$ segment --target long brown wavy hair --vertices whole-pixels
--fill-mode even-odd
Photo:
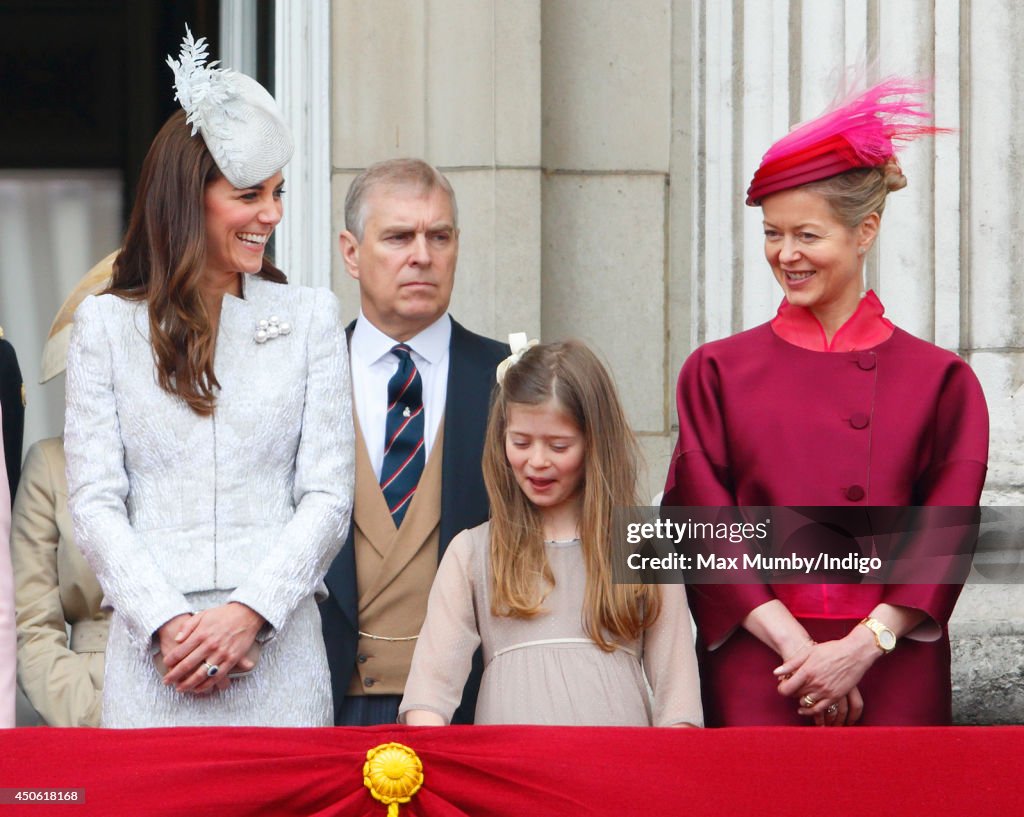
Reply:
[[[541,513],[520,489],[505,452],[509,406],[515,404],[540,405],[553,399],[578,428],[584,440],[584,471],[579,529],[586,568],[586,585],[583,616],[585,632],[605,651],[615,650],[614,640],[633,640],[655,621],[660,611],[660,596],[657,586],[612,583],[612,509],[639,505],[636,488],[639,457],[639,446],[620,405],[613,381],[594,353],[581,342],[571,340],[532,347],[507,371],[490,412],[485,441],[483,472],[491,507],[490,542],[492,614],[517,618],[531,618],[542,612],[543,599],[555,583],[544,545]]]
[[[191,136],[191,126],[186,124],[184,111],[178,111],[169,118],[153,141],[142,167],[137,194],[122,248],[114,263],[111,284],[106,291],[129,300],[147,301],[151,341],[159,386],[169,393],[181,397],[198,415],[212,415],[216,401],[215,389],[220,388],[213,367],[216,338],[200,290],[206,264],[205,187],[222,176],[200,135]],[[265,255],[259,277],[285,284],[285,275]]]

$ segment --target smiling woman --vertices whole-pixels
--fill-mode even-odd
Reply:
[[[205,228],[207,241],[206,256],[206,285],[239,294],[240,273],[258,273],[262,270],[266,243],[283,214],[284,176],[279,171],[268,179],[240,191],[223,176],[207,184],[204,196],[206,216]]]
[[[795,188],[770,195],[762,202],[766,258],[789,303],[809,310],[820,322],[829,341],[858,305],[862,288],[862,260],[877,234],[880,221],[878,212],[872,212],[852,228],[841,222],[824,196],[812,190]]]
[[[130,223],[107,290],[79,305],[68,358],[66,438],[69,503],[76,541],[96,572],[112,615],[107,653],[101,724],[117,728],[172,725],[328,725],[332,711],[328,670],[315,599],[328,566],[344,538],[351,507],[353,463],[350,381],[337,301],[329,291],[289,286],[265,253],[267,240],[282,217],[283,167],[293,151],[290,134],[267,90],[245,75],[206,68],[206,45],[187,34],[179,60],[169,59],[182,107],[160,130],[146,158]]]
[[[895,156],[898,142],[934,131],[921,104],[922,87],[890,79],[794,130],[770,148],[752,180],[746,203],[762,206],[766,257],[785,297],[772,322],[696,349],[683,366],[678,387],[679,434],[662,504],[668,506],[764,506],[977,505],[985,479],[988,439],[988,410],[977,378],[961,358],[894,328],[875,293],[861,291],[864,257],[878,233],[887,193],[906,185]],[[710,725],[885,724],[938,725],[951,720],[950,652],[946,625],[960,590],[958,585],[897,584],[833,585],[811,576],[808,584],[693,585],[690,599],[697,625],[706,717]],[[926,557],[944,545],[940,531],[929,530],[907,540]]]

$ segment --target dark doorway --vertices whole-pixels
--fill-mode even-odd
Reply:
[[[187,22],[195,37],[207,37],[213,59],[221,58],[220,0],[0,0],[0,109],[5,117],[0,130],[0,325],[17,351],[27,391],[25,443],[58,434],[63,426],[63,379],[54,379],[44,386],[38,383],[40,356],[53,316],[71,288],[91,266],[119,246],[144,158],[155,133],[175,110],[172,72],[165,63],[166,55],[177,55]],[[273,0],[244,0],[255,13],[257,78],[265,83],[272,63]]]
[[[187,23],[196,37],[207,36],[216,55],[219,35],[219,0],[189,0],[170,2],[147,0],[1,0],[0,5],[0,97],[7,121],[0,131],[0,168],[108,168],[121,170],[126,212],[132,199],[140,165],[151,140],[165,119],[175,110],[170,69],[164,63],[165,54],[176,54]]]

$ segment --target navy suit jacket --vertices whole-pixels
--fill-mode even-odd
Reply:
[[[488,521],[489,503],[484,485],[481,465],[486,425],[498,363],[510,354],[509,346],[473,333],[452,320],[444,425],[439,543],[439,559],[456,533]],[[352,528],[348,540],[330,567],[325,580],[331,596],[320,605],[326,650],[330,667],[336,719],[355,669],[358,641],[358,594]],[[462,703],[452,722],[472,723],[482,666],[478,651],[472,673],[464,691]],[[354,325],[348,327],[349,338]]]

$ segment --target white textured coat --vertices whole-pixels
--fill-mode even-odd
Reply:
[[[329,291],[281,285],[246,275],[243,298],[224,297],[215,354],[215,372],[220,385],[214,415],[203,418],[157,385],[146,305],[110,295],[90,296],[77,310],[68,361],[65,445],[68,465],[69,503],[76,541],[97,573],[107,604],[114,609],[104,700],[104,725],[149,725],[109,715],[127,690],[111,675],[140,672],[159,683],[148,654],[154,632],[173,616],[232,599],[257,610],[279,635],[300,605],[303,611],[302,640],[309,636],[306,618],[317,615],[312,594],[324,592],[323,576],[346,535],[353,492],[353,454],[350,383],[346,347],[335,297]],[[135,703],[150,710],[167,707],[166,718],[173,722],[292,723],[259,704],[272,704],[262,687],[276,675],[272,649],[265,648],[256,674],[205,700],[161,687]],[[322,698],[320,644],[314,637],[311,687],[306,687],[295,663],[280,679],[293,699],[297,689]],[[274,317],[291,325],[291,332],[256,343],[257,322]],[[255,693],[225,717],[209,705],[247,687]],[[210,711],[195,718],[177,718],[174,702]],[[321,721],[321,701],[310,707],[296,702],[313,721]],[[115,660],[111,652],[123,648],[132,653],[131,660]],[[252,704],[263,714],[249,716],[243,710]]]

